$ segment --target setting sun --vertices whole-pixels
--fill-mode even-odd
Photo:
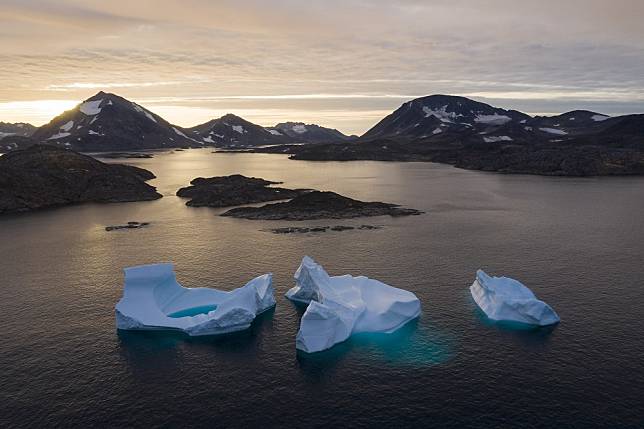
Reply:
[[[74,100],[62,100],[52,99],[50,100],[16,101],[0,103],[0,116],[4,121],[15,122],[28,122],[38,126],[46,123],[56,116],[74,107],[79,102]]]

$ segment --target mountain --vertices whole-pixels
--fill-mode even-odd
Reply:
[[[91,157],[58,147],[36,144],[24,150],[17,150],[0,157],[0,214],[30,211],[49,207],[88,202],[121,202],[154,200],[162,197],[154,188],[144,182],[155,177],[151,172],[137,167],[117,164],[105,164]]]
[[[489,132],[510,123],[519,123],[530,120],[530,116],[517,111],[498,108],[463,97],[440,95],[434,95],[416,99],[405,103],[361,136],[361,140],[368,140],[376,138],[401,138],[412,139],[427,138],[447,133],[458,133]]]
[[[45,125],[37,129],[31,137],[36,141],[82,151],[130,150],[175,147],[188,147],[201,146],[201,143],[188,137],[182,128],[171,124],[159,116],[139,105],[116,95],[101,91],[74,108],[61,114]]]
[[[341,141],[348,141],[357,138],[356,136],[348,136],[335,129],[322,127],[314,124],[306,124],[302,122],[287,122],[280,123],[272,127],[267,128],[272,134],[283,135],[290,137],[293,143],[315,143]]]
[[[226,114],[226,115],[188,129],[187,131],[189,135],[203,144],[221,147],[239,147],[269,145],[287,143],[292,140],[288,137],[276,131],[267,129],[259,125],[247,121],[242,118],[232,114]]]
[[[36,129],[36,127],[30,124],[26,123],[10,123],[0,122],[0,140],[8,136],[16,136],[27,137],[31,136]]]
[[[509,173],[575,176],[644,174],[644,115],[629,115],[612,117],[591,111],[578,110],[555,116],[532,116],[516,111],[499,108],[462,97],[435,95],[409,101],[382,120],[355,142],[328,144],[313,144],[304,146],[286,145],[256,150],[261,152],[288,153],[293,159],[312,160],[341,160],[428,161],[446,163],[462,168]]]
[[[228,114],[221,117],[188,129],[189,135],[206,145],[231,148],[238,147],[247,147],[286,144],[348,141],[354,137],[347,136],[337,130],[323,127],[317,125],[298,122],[290,122],[280,123],[272,127],[263,127],[232,114]]]
[[[471,144],[486,143],[520,144],[569,141],[590,142],[605,144],[610,140],[618,145],[630,134],[629,140],[637,139],[643,135],[640,128],[644,123],[642,115],[631,115],[614,117],[591,111],[577,110],[554,116],[539,116],[533,117],[521,112],[495,107],[463,97],[440,95],[432,95],[407,102],[366,132],[359,140],[366,141],[377,139],[391,139],[399,141],[416,141],[423,140],[429,144],[459,141]]]

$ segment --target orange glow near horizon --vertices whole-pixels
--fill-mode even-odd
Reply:
[[[143,105],[173,123],[187,128],[230,112],[264,126],[287,121],[300,121],[335,128],[347,134],[361,134],[408,99],[433,94],[463,95],[500,107],[531,113],[586,109],[608,114],[644,113],[644,28],[641,24],[644,2],[632,0],[584,0],[582,9],[577,1],[518,2],[510,0],[471,1],[361,0],[290,1],[224,0],[213,2],[190,0],[154,0],[94,2],[72,0],[46,1],[0,1],[0,60],[0,121],[42,124],[103,89]]]

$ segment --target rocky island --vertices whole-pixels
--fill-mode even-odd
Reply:
[[[185,204],[192,207],[213,207],[217,208],[271,201],[291,199],[310,191],[308,190],[295,190],[269,186],[282,183],[236,174],[236,175],[205,178],[197,178],[191,181],[191,186],[182,188],[177,191],[177,196],[191,199]]]
[[[30,211],[50,207],[89,202],[110,203],[154,200],[162,197],[154,187],[144,182],[155,178],[154,174],[147,170],[132,166],[116,164],[106,164],[91,157],[68,150],[48,145],[34,145],[24,150],[17,150],[0,157],[0,214]]]
[[[298,196],[287,202],[269,204],[258,207],[241,207],[232,209],[220,215],[238,218],[261,220],[292,220],[296,221],[322,219],[343,219],[361,217],[382,216],[386,215],[393,216],[404,216],[421,214],[422,212],[414,209],[402,208],[398,205],[380,202],[364,202],[346,197],[333,192],[312,191]]]

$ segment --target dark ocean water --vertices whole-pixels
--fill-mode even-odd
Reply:
[[[77,206],[0,219],[0,427],[291,427],[594,428],[644,428],[644,178],[557,178],[487,174],[427,163],[316,163],[289,161],[280,155],[214,154],[207,150],[193,150],[132,161],[160,177],[153,182],[166,197],[154,202]],[[113,309],[122,292],[122,267],[162,261],[174,261],[179,281],[189,287],[235,288],[261,273],[273,272],[277,309],[261,316],[249,331],[224,337],[194,339],[174,333],[116,332]],[[282,296],[293,284],[292,275],[304,254],[312,256],[332,274],[363,274],[414,292],[422,300],[422,317],[392,335],[361,335],[318,355],[297,354],[294,341],[302,311]],[[284,181],[286,186],[332,190],[358,199],[394,202],[428,211],[419,217],[303,222],[254,221],[217,217],[221,210],[189,208],[173,193],[195,177],[236,173]],[[558,312],[563,322],[554,329],[512,330],[488,322],[477,310],[468,292],[477,268],[521,280]],[[284,225],[359,225],[365,223],[385,226],[380,230],[277,235],[261,230]],[[129,221],[151,221],[145,229],[106,232],[103,227]]]

